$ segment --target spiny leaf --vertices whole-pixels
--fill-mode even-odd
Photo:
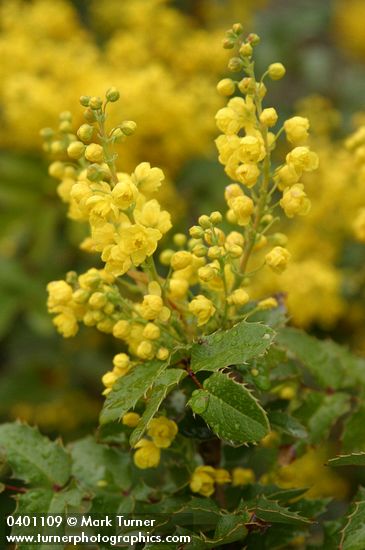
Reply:
[[[125,414],[137,404],[138,400],[142,398],[157,379],[168,366],[168,363],[155,360],[144,363],[138,364],[125,375],[117,380],[113,386],[112,390],[107,397],[100,415],[100,423],[103,424],[120,419]]]
[[[137,426],[132,433],[130,437],[130,444],[133,448],[136,443],[140,440],[148,426],[149,423],[159,409],[161,404],[168,394],[180,381],[187,373],[181,369],[167,369],[156,381],[151,390],[151,394],[149,398],[144,412]]]
[[[348,516],[347,517],[347,522],[341,533],[340,550],[364,550],[365,544],[365,501],[361,501],[354,503]]]
[[[204,383],[204,389],[195,390],[188,404],[194,412],[202,416],[214,433],[220,438],[235,446],[250,442],[256,442],[263,438],[269,431],[269,425],[265,411],[245,385],[236,382],[226,374],[219,372],[209,377]]]
[[[365,466],[365,452],[361,452],[357,453],[354,453],[346,455],[340,455],[336,457],[329,460],[327,465],[334,466]]]
[[[280,330],[277,337],[277,342],[290,352],[305,366],[320,385],[325,388],[339,389],[357,385],[359,382],[363,383],[365,377],[364,360],[353,355],[345,348],[330,340],[322,341],[297,329],[287,327]]]
[[[32,485],[51,487],[55,485],[62,487],[68,481],[71,471],[70,456],[59,442],[54,442],[45,437],[35,428],[17,422],[15,423],[7,423],[0,426],[0,447],[5,453],[6,459],[12,469],[14,477],[21,479]]]
[[[83,506],[82,501],[85,494],[79,489],[75,487],[60,492],[56,492],[48,488],[42,488],[32,489],[26,493],[17,497],[17,508],[15,514],[22,516],[26,516],[35,517],[40,515],[44,516],[53,514],[56,515],[65,514],[71,512],[83,512]],[[35,527],[31,522],[30,526],[22,526],[15,525],[12,530],[12,535],[32,535],[37,536],[38,532],[44,535],[54,535],[57,528],[54,526],[47,526],[41,527],[39,524]],[[16,546],[20,550],[57,550],[61,547],[56,544],[37,544],[35,545],[22,545]],[[57,534],[64,534],[62,524]]]
[[[70,449],[72,458],[72,474],[82,486],[93,490],[97,490],[100,482],[105,484],[104,490],[121,492],[129,489],[131,484],[131,474],[130,469],[131,463],[131,459],[129,454],[96,442],[91,435],[70,445]]]
[[[291,511],[280,504],[276,501],[272,501],[263,496],[261,496],[257,501],[254,506],[249,506],[248,509],[253,511],[257,517],[264,521],[275,523],[283,523],[292,525],[303,526],[308,525],[312,522],[308,518],[301,516],[296,512]]]
[[[269,420],[272,427],[284,433],[296,438],[304,439],[308,437],[308,434],[305,428],[299,421],[287,414],[283,412],[279,411],[272,411],[269,415]]]
[[[275,336],[275,332],[269,327],[259,323],[249,323],[242,321],[230,329],[225,331],[218,331],[208,336],[203,337],[199,343],[192,344],[192,354],[191,367],[194,372],[198,372],[202,370],[209,371],[216,371],[225,367],[246,362],[263,354],[271,345]]]

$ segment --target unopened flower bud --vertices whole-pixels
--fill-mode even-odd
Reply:
[[[192,226],[189,230],[189,235],[195,239],[199,239],[202,238],[204,234],[204,230],[199,226]]]
[[[233,72],[238,72],[242,70],[243,68],[243,61],[238,57],[234,57],[230,59],[228,63],[228,69]]]
[[[108,89],[106,93],[106,99],[110,102],[116,102],[120,98],[120,94],[116,87],[112,87]]]
[[[286,70],[283,64],[279,63],[274,63],[269,66],[268,71],[269,77],[273,80],[278,80],[284,77]]]
[[[137,127],[136,123],[133,121],[124,121],[120,126],[121,129],[124,135],[129,136],[134,134]]]
[[[85,107],[88,107],[89,105],[90,100],[90,96],[81,96],[79,102],[80,100],[80,104]]]
[[[90,98],[89,103],[89,107],[94,110],[97,110],[101,108],[103,103],[102,99],[99,97],[94,96]]]
[[[253,52],[253,49],[250,43],[243,43],[240,48],[239,51],[240,55],[244,57],[251,57]]]
[[[80,141],[74,141],[68,146],[67,151],[68,154],[70,158],[75,159],[79,159],[83,156],[85,149],[85,144]]]
[[[198,220],[199,225],[204,229],[207,229],[211,227],[211,223],[209,217],[206,215],[201,215]]]
[[[214,224],[218,224],[222,222],[222,215],[219,211],[215,211],[210,214],[210,221]]]
[[[94,127],[88,124],[82,124],[78,130],[77,131],[77,135],[82,141],[87,142],[91,140],[94,132]]]
[[[217,90],[220,95],[225,96],[232,96],[235,90],[235,84],[233,80],[229,78],[225,78],[225,79],[220,80],[217,85]]]

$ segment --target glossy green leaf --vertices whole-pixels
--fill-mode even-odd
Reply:
[[[218,331],[208,336],[202,337],[199,342],[195,343],[192,347],[191,367],[194,372],[205,371],[216,371],[225,367],[233,365],[240,364],[264,354],[273,342],[275,332],[269,327],[259,323],[249,323],[242,321],[230,329],[225,331]]]
[[[23,480],[27,483],[37,486],[51,486],[56,485],[62,487],[68,481],[71,471],[70,456],[59,442],[54,442],[45,437],[35,428],[17,422],[0,425],[0,447],[5,454],[7,461],[11,467],[13,472],[13,476]]]
[[[179,383],[186,374],[185,370],[179,369],[167,369],[156,381],[152,388],[150,394],[145,410],[137,426],[132,433],[130,439],[130,444],[133,448],[136,443],[140,440],[148,426],[149,422],[155,415],[159,409],[163,401],[171,390]]]
[[[269,431],[269,425],[266,413],[254,396],[245,385],[238,383],[227,374],[218,372],[209,377],[204,383],[203,388],[193,392],[191,399],[188,403],[194,413],[199,414],[204,419],[211,429],[218,437],[235,446],[250,442],[256,442],[263,438]]]
[[[114,385],[112,390],[107,397],[100,415],[100,423],[103,424],[120,419],[125,414],[131,409],[133,409],[139,400],[143,397],[166,368],[169,364],[156,360],[138,364],[126,375],[118,379]]]

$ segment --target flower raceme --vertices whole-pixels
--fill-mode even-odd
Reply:
[[[120,352],[115,355],[112,369],[104,374],[102,380],[107,398],[130,372],[149,361],[169,361],[174,347],[189,344],[201,335],[229,327],[260,309],[274,308],[279,304],[273,296],[267,296],[257,301],[250,298],[250,289],[257,271],[268,268],[282,274],[290,260],[285,235],[270,232],[280,217],[280,208],[288,218],[307,213],[311,205],[300,179],[303,173],[316,170],[318,157],[306,144],[310,124],[305,117],[293,117],[277,128],[278,116],[275,107],[263,106],[268,79],[275,80],[284,77],[285,69],[280,63],[273,63],[259,80],[256,76],[252,59],[258,38],[255,34],[244,39],[241,26],[235,26],[230,33],[230,47],[237,47],[238,54],[230,60],[228,68],[241,78],[225,79],[218,84],[218,93],[228,98],[227,105],[217,112],[216,121],[220,134],[216,140],[219,158],[230,180],[223,193],[227,205],[226,220],[219,210],[200,216],[187,235],[180,233],[173,235],[170,246],[161,248],[164,236],[172,229],[171,217],[154,195],[163,185],[164,175],[161,169],[142,161],[130,174],[121,170],[114,145],[132,138],[137,126],[131,121],[125,121],[112,128],[107,127],[110,105],[119,100],[119,91],[111,87],[103,97],[81,96],[80,102],[84,109],[84,123],[72,134],[71,113],[62,113],[58,133],[47,129],[42,132],[49,151],[55,155],[48,172],[59,181],[58,194],[68,206],[68,217],[88,225],[90,233],[80,246],[85,251],[98,254],[104,265],[101,269],[90,268],[85,274],[68,273],[65,281],[55,281],[48,284],[48,306],[58,330],[65,337],[75,336],[81,323],[112,335],[120,344]],[[146,436],[135,445],[134,461],[138,468],[156,467],[160,463],[161,449],[169,448],[178,431],[175,422],[164,417],[152,418]],[[229,481],[227,476],[203,469],[194,473],[191,485],[193,491],[208,495],[217,483]],[[271,156],[283,132],[290,147],[283,161],[274,167]],[[130,411],[121,419],[126,429],[138,425],[140,411]],[[236,472],[232,483],[239,484],[244,477]]]

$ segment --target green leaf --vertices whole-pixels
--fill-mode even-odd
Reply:
[[[144,412],[137,426],[132,433],[130,437],[130,444],[133,448],[136,443],[140,440],[148,426],[149,423],[159,409],[163,401],[167,395],[180,381],[187,373],[181,369],[167,369],[156,381],[151,390],[151,395],[150,395]]]
[[[299,421],[287,414],[283,412],[279,411],[273,411],[269,413],[269,417],[270,425],[275,429],[286,434],[291,436],[295,438],[304,439],[308,437],[308,434],[305,428]]]
[[[0,447],[4,450],[8,462],[12,469],[14,477],[24,480],[27,483],[38,486],[51,486],[56,485],[61,487],[65,485],[71,474],[70,456],[59,442],[54,442],[41,435],[37,429],[21,423],[8,423],[0,426]]]
[[[118,379],[114,385],[112,390],[107,397],[100,415],[100,423],[103,424],[120,419],[125,414],[137,404],[138,400],[142,398],[157,379],[167,367],[168,363],[155,360],[144,363],[138,364],[126,375]]]
[[[347,522],[342,531],[341,542],[339,548],[342,550],[364,550],[365,546],[365,501],[358,501],[352,507],[350,513],[347,517]]]
[[[259,323],[248,323],[243,321],[226,331],[218,331],[208,336],[203,337],[198,343],[193,344],[192,349],[192,354],[191,367],[194,372],[204,371],[216,371],[225,367],[246,362],[263,354],[271,345],[275,336],[275,332],[269,327]]]
[[[203,418],[215,434],[220,438],[235,446],[250,442],[260,441],[269,432],[269,425],[265,411],[245,385],[236,382],[226,374],[219,372],[209,377],[204,383],[204,388],[194,391],[188,403],[192,410]]]
[[[365,451],[365,435],[364,431],[365,419],[365,406],[363,405],[358,408],[344,423],[344,427],[342,439],[343,447],[344,452],[358,451]]]
[[[211,542],[218,546],[244,540],[249,532],[244,524],[248,522],[249,516],[247,515],[225,515],[220,518],[216,527],[213,540],[207,539],[206,538],[207,542]]]
[[[83,487],[95,490],[99,487],[101,482],[104,490],[115,491],[128,490],[131,485],[131,459],[129,453],[125,452],[124,453],[115,448],[111,448],[106,445],[99,444],[90,436],[85,438],[72,444],[70,448],[72,459],[72,474]]]
[[[290,328],[284,328],[278,332],[277,342],[283,346],[289,351],[305,366],[320,385],[325,388],[329,387],[336,389],[342,387],[343,379],[345,374],[344,369],[336,353],[337,348],[331,341],[320,341],[298,329]]]
[[[65,491],[57,492],[47,488],[32,489],[26,493],[17,497],[17,508],[14,514],[24,515],[32,517],[39,515],[43,516],[52,514],[56,515],[70,513],[83,512],[82,501],[85,494],[77,488],[69,488]],[[64,531],[62,524],[58,529],[54,526],[35,526],[31,524],[30,526],[14,526],[12,530],[12,535],[33,535],[37,536],[38,533],[45,535],[57,534],[62,535]],[[61,547],[58,545],[47,544],[41,545],[18,545],[19,550],[57,550]]]
[[[321,403],[310,419],[308,423],[310,438],[313,443],[317,443],[321,441],[321,439],[329,434],[331,428],[338,420],[340,418],[350,410],[351,406],[351,399],[349,395],[344,393],[337,393],[332,395],[325,395]]]
[[[327,465],[334,466],[365,466],[365,452],[358,453],[354,453],[346,455],[340,455],[336,457],[329,460]]]
[[[272,523],[282,523],[290,525],[303,526],[309,525],[311,522],[308,518],[301,516],[297,513],[285,508],[276,501],[272,501],[263,496],[261,496],[253,506],[249,506],[248,509],[253,511],[257,517],[264,521]]]

